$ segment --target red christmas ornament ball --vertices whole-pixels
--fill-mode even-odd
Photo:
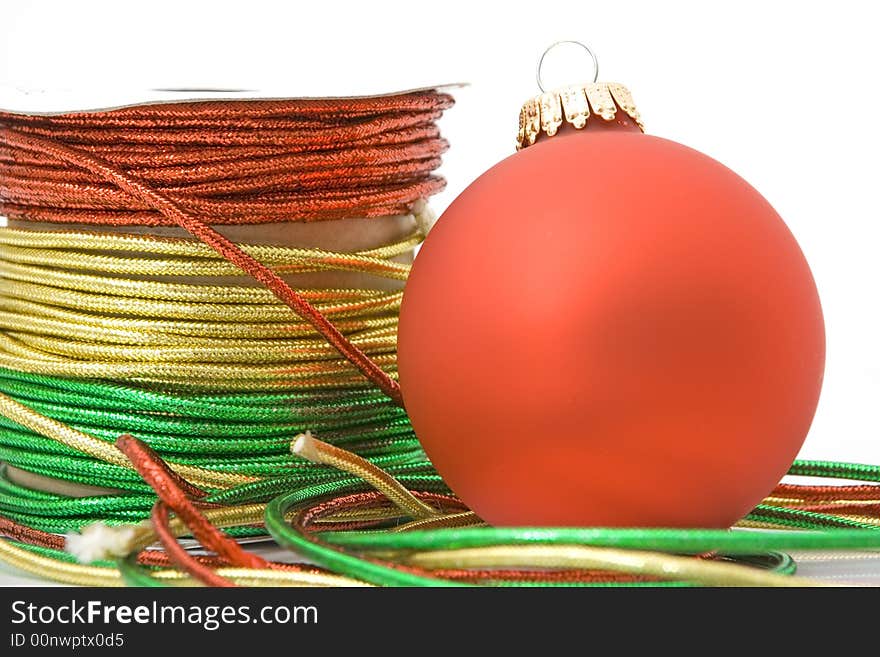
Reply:
[[[790,231],[766,200],[743,179],[711,158],[678,143],[638,133],[587,128],[544,139],[499,163],[471,184],[442,215],[418,254],[405,290],[399,325],[399,372],[405,404],[416,433],[432,462],[457,495],[492,525],[728,527],[751,510],[783,476],[803,443],[818,401],[824,366],[824,327],[818,294],[807,263]]]

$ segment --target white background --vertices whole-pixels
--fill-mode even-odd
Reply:
[[[880,50],[875,2],[805,2],[596,1],[518,2],[190,2],[9,2],[0,11],[0,83],[29,87],[81,89],[209,86],[256,88],[302,95],[375,93],[459,81],[472,85],[455,93],[459,102],[442,123],[452,146],[442,171],[450,185],[434,202],[440,210],[478,174],[511,152],[521,100],[535,93],[534,65],[545,45],[560,39],[584,39],[599,53],[602,79],[623,82],[632,90],[650,133],[680,141],[720,160],[746,178],[770,200],[794,232],[812,266],[825,310],[828,341],[826,378],[818,413],[801,457],[880,463],[880,200],[876,191],[880,182]],[[560,83],[590,76],[586,61],[573,59],[584,70],[556,76]]]

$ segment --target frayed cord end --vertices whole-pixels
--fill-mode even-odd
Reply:
[[[68,533],[65,537],[65,550],[76,558],[79,563],[86,564],[104,560],[110,560],[126,556],[133,550],[133,544],[141,525],[131,525],[109,526],[102,522],[97,522],[81,528],[80,533]]]
[[[314,463],[322,463],[315,437],[308,430],[297,435],[291,444],[291,452]]]

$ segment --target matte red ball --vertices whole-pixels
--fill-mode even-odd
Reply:
[[[807,263],[790,231],[766,200],[739,176],[707,156],[671,141],[637,133],[586,130],[546,139],[502,161],[471,184],[443,214],[418,254],[405,290],[399,328],[399,371],[405,404],[419,439],[441,475],[466,504],[492,525],[727,527],[746,514],[782,477],[800,449],[816,410],[824,369],[824,325],[818,294]]]

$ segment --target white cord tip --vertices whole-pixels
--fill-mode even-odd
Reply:
[[[312,462],[320,463],[316,449],[315,440],[310,430],[305,432],[297,435],[291,445],[291,452]]]
[[[97,522],[81,528],[80,533],[70,533],[65,536],[65,550],[76,558],[79,563],[88,564],[97,561],[114,559],[128,555],[132,550],[132,545],[137,533],[138,525],[109,526],[102,522]]]

